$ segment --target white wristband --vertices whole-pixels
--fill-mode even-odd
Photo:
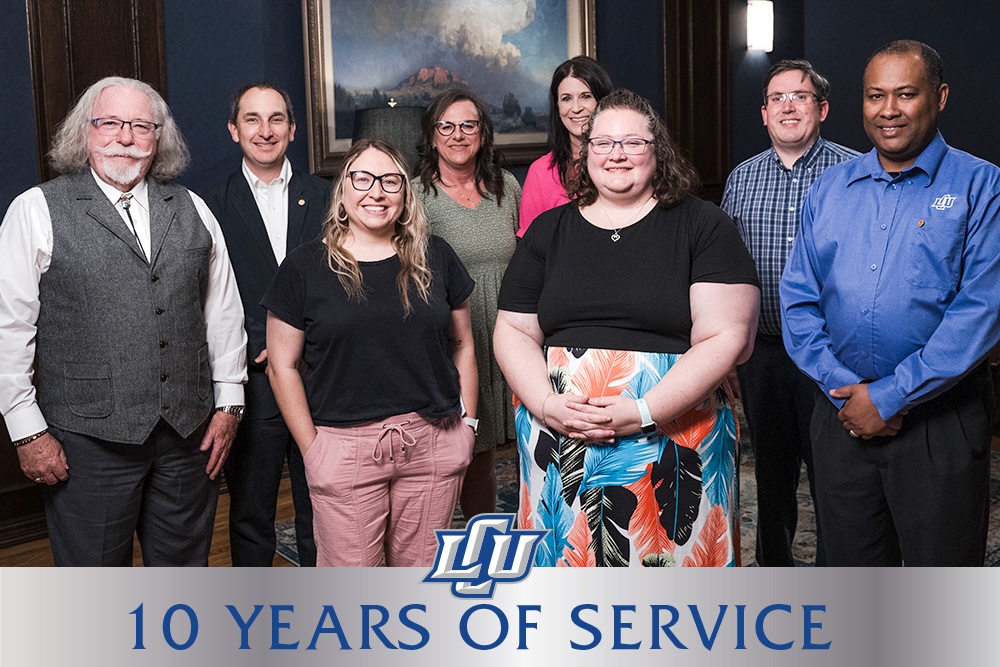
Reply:
[[[641,424],[640,432],[646,435],[649,435],[655,433],[657,429],[657,424],[653,419],[649,410],[646,400],[643,398],[636,399],[636,404],[640,414]]]
[[[635,400],[640,414],[641,424],[645,425],[654,421],[653,420],[646,401],[644,398],[639,398]]]
[[[462,418],[465,423],[473,429],[474,433],[478,436],[478,430],[479,420],[477,419],[466,416]]]

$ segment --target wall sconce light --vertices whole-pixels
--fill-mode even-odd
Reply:
[[[770,53],[773,49],[773,2],[769,0],[747,0],[747,50],[761,50]]]

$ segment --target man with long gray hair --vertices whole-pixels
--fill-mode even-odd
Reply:
[[[188,164],[187,148],[163,98],[146,83],[109,76],[85,91],[58,131],[50,157],[61,176],[23,193],[10,205],[0,230],[0,406],[24,474],[42,487],[55,565],[130,566],[134,533],[138,534],[144,564],[156,566],[207,565],[218,495],[218,476],[241,418],[246,367],[242,309],[225,243],[217,222],[202,200],[171,180]]]

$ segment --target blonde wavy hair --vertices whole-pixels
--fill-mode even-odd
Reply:
[[[411,176],[404,157],[397,149],[385,141],[367,138],[356,141],[346,155],[324,221],[323,237],[328,253],[328,265],[338,278],[351,300],[361,302],[367,299],[360,267],[356,259],[344,246],[350,234],[349,219],[344,204],[346,188],[352,187],[349,173],[353,164],[360,154],[370,148],[383,153],[391,158],[399,172],[404,175],[402,212],[394,224],[394,233],[391,240],[401,263],[397,284],[405,315],[412,313],[411,290],[415,292],[425,303],[429,302],[432,275],[428,264],[429,224],[422,205],[413,188]]]

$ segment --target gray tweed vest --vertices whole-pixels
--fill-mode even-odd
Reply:
[[[47,422],[65,430],[115,442],[135,444],[144,443],[161,417],[185,438],[209,418],[214,404],[204,314],[212,240],[185,187],[148,181],[151,234],[151,262],[147,262],[130,230],[87,170],[54,179],[41,186],[52,219],[53,247],[50,269],[41,277],[35,375],[39,405]]]

